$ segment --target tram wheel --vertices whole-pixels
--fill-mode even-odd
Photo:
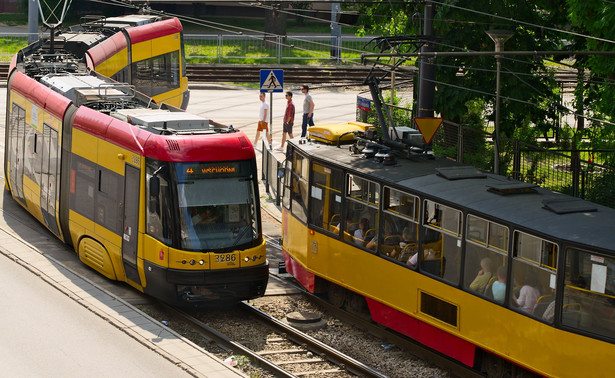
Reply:
[[[346,301],[346,307],[349,311],[363,319],[368,321],[372,321],[371,315],[368,309],[367,302],[363,296],[355,293],[351,293],[348,297]]]
[[[329,284],[327,290],[329,302],[333,305],[341,309],[346,301],[347,293],[346,289],[335,284]]]

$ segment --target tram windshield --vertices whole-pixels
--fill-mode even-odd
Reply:
[[[257,199],[254,179],[250,168],[252,164],[248,162],[184,163],[172,163],[177,181],[177,193],[167,193],[175,198],[168,200],[179,209],[175,216],[180,216],[171,228],[179,232],[179,248],[186,250],[215,250],[236,248],[252,242],[259,237],[258,220],[256,210]],[[160,193],[164,192],[161,179]],[[163,214],[166,209],[160,209]]]

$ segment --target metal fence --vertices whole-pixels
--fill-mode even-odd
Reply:
[[[549,149],[506,138],[500,138],[500,173],[508,177],[533,184],[552,190],[588,200],[610,207],[615,208],[615,168],[596,163],[596,161],[615,161],[614,150],[575,150]],[[436,155],[446,157],[486,171],[493,171],[494,153],[492,134],[475,128],[445,120],[432,139],[432,147]],[[416,128],[412,120],[412,110],[400,107],[391,107],[395,125]],[[356,119],[378,125],[377,117],[358,110]],[[585,155],[589,159],[581,159]]]
[[[348,35],[337,37],[321,35],[310,35],[266,36],[262,34],[244,35],[198,34],[184,34],[184,40],[187,63],[245,63],[247,59],[258,63],[304,63],[309,61],[336,62],[360,62],[360,55],[365,52],[373,52],[365,48],[371,37],[359,37]],[[17,50],[27,45],[28,33],[2,33],[0,37],[0,60],[9,61]]]
[[[192,63],[244,63],[248,60],[252,60],[256,63],[274,62],[279,64],[284,63],[299,63],[309,61],[322,61],[339,63],[343,61],[360,62],[360,55],[365,52],[369,52],[365,47],[372,37],[359,37],[343,35],[338,37],[311,35],[267,36],[262,34],[242,35],[197,34],[185,34],[184,39],[187,62]],[[335,54],[336,49],[341,54]]]

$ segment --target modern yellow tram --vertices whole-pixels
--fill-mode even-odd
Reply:
[[[185,112],[168,104],[157,104],[132,85],[118,82],[93,71],[85,56],[91,50],[76,37],[60,39],[54,46],[44,39],[24,48],[13,59],[8,76],[4,163],[5,186],[13,198],[57,237],[74,248],[82,262],[110,279],[124,281],[138,290],[171,304],[190,306],[255,298],[264,294],[268,280],[268,264],[261,225],[255,153],[251,143],[243,132]],[[160,29],[149,29],[149,38],[154,42]],[[79,34],[88,40],[92,34]]]
[[[72,46],[70,52],[84,57],[89,68],[103,75],[119,82],[132,84],[144,94],[158,103],[166,103],[186,110],[189,99],[188,80],[186,74],[185,54],[183,40],[183,28],[178,18],[141,14],[114,17],[86,18],[81,25],[59,33],[56,37],[58,47]]]
[[[610,376],[615,363],[615,210],[428,155],[402,156],[387,146],[359,138],[355,145],[338,147],[310,141],[290,141],[286,157],[283,203],[283,249],[286,268],[308,291],[327,295],[331,302],[355,311],[368,311],[374,321],[492,376],[501,376],[531,373],[554,377]]]

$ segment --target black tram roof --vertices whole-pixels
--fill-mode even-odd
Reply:
[[[615,244],[615,209],[613,209],[501,176],[472,169],[465,165],[443,158],[428,159],[422,158],[411,159],[397,158],[395,165],[386,166],[376,162],[373,158],[367,159],[360,154],[354,154],[346,147],[339,148],[332,146],[311,143],[299,145],[293,144],[312,157],[354,172],[383,184],[387,183],[400,189],[430,197],[443,204],[469,211],[480,216],[541,234],[545,237],[550,237],[574,243],[582,244],[607,251],[613,251]],[[479,173],[473,176],[466,173],[473,170]],[[462,178],[456,179],[455,174],[456,169]],[[443,176],[438,170],[445,172]]]

